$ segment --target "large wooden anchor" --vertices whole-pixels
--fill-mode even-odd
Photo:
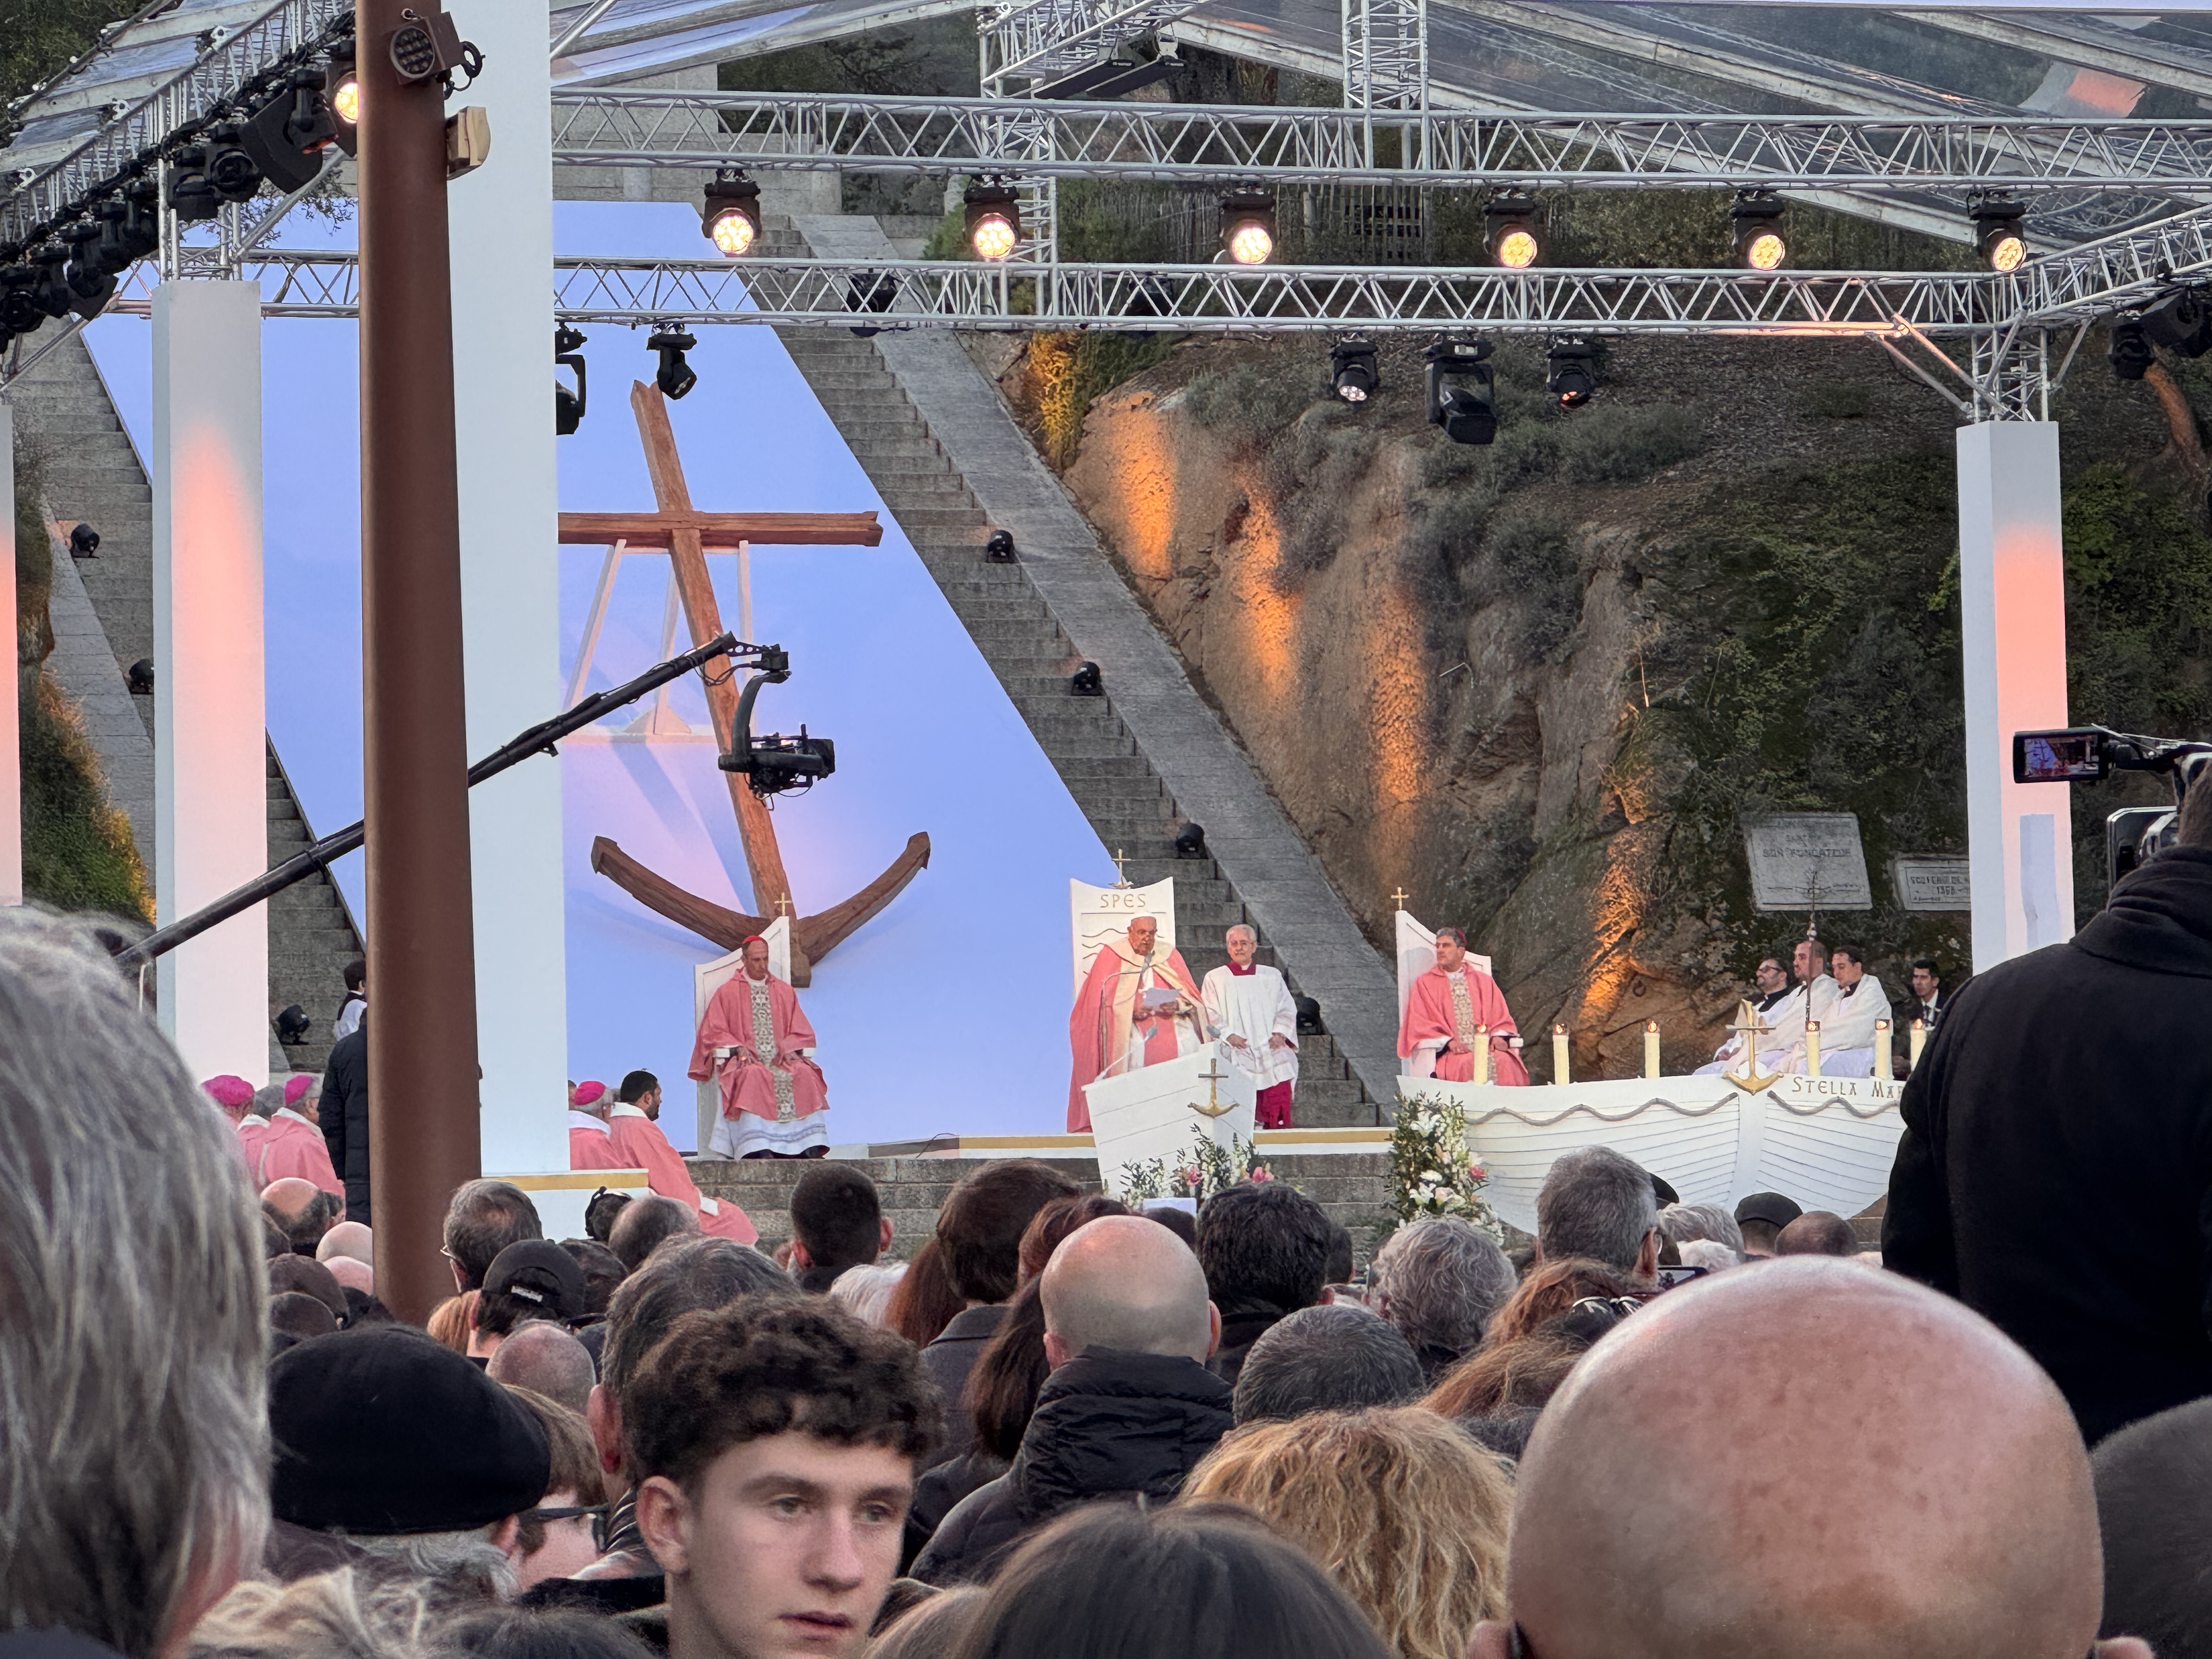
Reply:
[[[652,514],[561,514],[560,540],[566,544],[622,545],[626,552],[666,550],[676,588],[694,644],[704,644],[723,630],[704,555],[708,548],[745,554],[752,544],[878,546],[883,532],[874,514],[702,514],[692,505],[663,396],[656,386],[634,382],[631,398],[659,509]],[[725,772],[743,843],[754,900],[771,914],[755,916],[701,898],[641,865],[606,836],[593,839],[590,865],[647,908],[730,951],[783,915],[791,917],[791,981],[799,987],[811,983],[811,966],[890,903],[928,862],[931,844],[927,833],[916,833],[884,873],[848,899],[811,915],[797,915],[771,817],[743,775]],[[732,675],[706,688],[717,744],[724,754],[733,749],[739,690]]]

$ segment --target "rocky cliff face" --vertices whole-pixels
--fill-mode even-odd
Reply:
[[[1964,850],[1950,410],[1868,345],[1674,340],[1615,344],[1592,406],[1564,414],[1546,396],[1537,350],[1507,342],[1497,358],[1502,427],[1493,447],[1455,447],[1423,421],[1418,346],[1385,344],[1382,395],[1357,409],[1326,395],[1319,343],[1193,342],[1091,404],[1066,482],[1380,944],[1399,888],[1431,925],[1458,921],[1493,958],[1524,1033],[1565,1022],[1583,1074],[1635,1070],[1646,1019],[1660,1021],[1671,1070],[1706,1058],[1759,955],[1804,933],[1805,918],[1752,910],[1741,819],[1763,810],[1849,810],[1860,814],[1877,908],[1828,919],[1826,936],[1860,941],[1893,988],[1916,953],[1962,959],[1965,917],[1906,915],[1888,892],[1891,854]],[[2069,391],[2069,544],[2118,540],[2104,568],[2151,567],[2126,606],[2075,605],[2077,716],[2119,722],[2118,703],[2146,704],[2164,729],[2212,718],[2202,690],[2176,702],[2173,673],[2136,657],[2198,653],[2203,621],[2140,622],[2212,581],[2212,549],[2159,470],[2166,430],[2148,396],[2091,362]],[[2101,831],[2082,823],[2083,902],[2101,902]],[[1018,410],[1025,394],[1019,362],[1001,377]],[[1529,1042],[1532,1067],[1548,1070],[1548,1044]]]

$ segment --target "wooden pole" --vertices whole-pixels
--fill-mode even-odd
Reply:
[[[359,0],[362,483],[368,941],[373,1012],[368,1020],[372,1195],[379,1296],[403,1319],[420,1323],[454,1286],[441,1253],[442,1217],[454,1188],[480,1174],[477,1044],[463,676],[462,617],[443,89],[437,79],[403,83],[388,50],[408,0]]]

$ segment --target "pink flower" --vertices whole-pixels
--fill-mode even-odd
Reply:
[[[1266,1165],[1255,1165],[1250,1173],[1249,1179],[1256,1184],[1272,1181],[1273,1177],[1271,1170]]]
[[[1480,1182],[1486,1179],[1487,1172],[1485,1166],[1478,1162],[1468,1164],[1468,1172],[1471,1179]]]
[[[1184,1166],[1182,1174],[1182,1179],[1188,1184],[1194,1187],[1200,1183],[1201,1178],[1201,1170],[1195,1165]]]

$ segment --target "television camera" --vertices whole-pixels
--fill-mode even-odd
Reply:
[[[831,739],[812,738],[803,725],[796,737],[774,733],[756,738],[751,734],[751,718],[759,692],[764,685],[782,683],[790,678],[788,653],[779,647],[760,647],[755,673],[743,689],[733,723],[734,749],[717,757],[720,769],[744,775],[754,795],[763,799],[778,793],[805,791],[836,770],[835,744]]]
[[[2014,776],[2018,783],[2070,783],[2099,781],[2116,772],[2140,772],[2166,776],[2173,794],[2172,806],[2123,807],[2106,817],[2106,860],[2108,883],[2113,883],[2174,845],[2187,789],[2200,780],[2212,756],[2212,744],[2120,733],[2099,726],[2015,732],[2014,741]]]

